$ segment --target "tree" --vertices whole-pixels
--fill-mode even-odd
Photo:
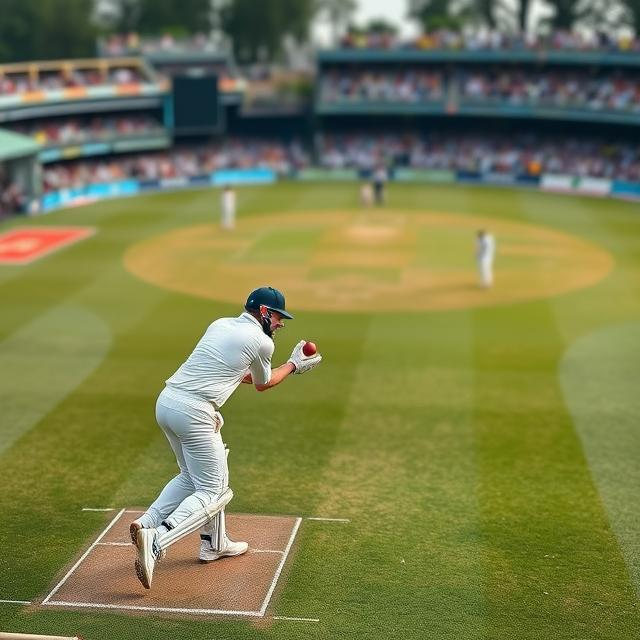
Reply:
[[[310,24],[315,8],[313,0],[269,0],[269,2],[257,2],[253,0],[233,0],[221,10],[221,22],[223,31],[231,37],[236,58],[241,63],[263,62],[272,61],[282,53],[285,39],[291,36],[298,44],[308,41]]]
[[[211,0],[110,0],[101,4],[102,16],[103,20],[110,31],[117,33],[137,32],[142,34],[157,35],[168,32],[178,35],[208,32],[211,28]]]
[[[395,36],[398,32],[398,26],[383,18],[373,18],[365,25],[364,30],[367,33]]]
[[[520,33],[526,33],[528,29],[528,25],[529,21],[531,6],[531,0],[519,0],[517,12],[517,25]]]
[[[21,61],[43,59],[83,57],[91,57],[95,55],[95,44],[96,30],[92,22],[93,0],[2,0],[2,16],[0,20],[0,58],[4,61]]]
[[[547,21],[552,30],[560,30],[571,31],[575,26],[588,21],[593,18],[598,9],[598,4],[597,0],[546,0],[546,2],[553,10],[553,14]]]
[[[422,27],[425,32],[428,32],[443,28],[454,29],[458,29],[462,27],[463,21],[462,17],[456,10],[455,4],[450,0],[409,0],[408,6],[409,12],[409,17],[417,21]]]
[[[622,10],[621,22],[626,25],[632,28],[636,37],[640,37],[640,0],[621,0]]]
[[[2,6],[3,14],[0,20],[0,60],[4,62],[12,62],[33,59],[33,36],[32,29],[36,19],[36,3],[23,0],[2,0]]]
[[[637,37],[640,36],[640,0],[619,0],[612,2],[609,0],[594,0],[595,5],[591,25],[594,29],[605,32],[609,31],[616,32],[622,27],[628,27],[632,29]]]
[[[317,16],[325,20],[331,25],[332,35],[332,40],[335,45],[338,42],[341,34],[346,30],[357,8],[358,4],[356,0],[316,0],[315,5],[315,11]]]
[[[152,34],[160,34],[164,32],[171,32],[177,35],[208,32],[211,27],[211,0],[140,0],[141,7],[138,32]]]
[[[111,0],[108,2],[104,2],[98,6],[99,12],[98,16],[101,23],[110,31],[117,33],[122,33],[137,32],[140,24],[141,5],[140,0]]]

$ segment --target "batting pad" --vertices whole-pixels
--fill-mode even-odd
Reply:
[[[172,529],[158,537],[157,542],[160,550],[164,550],[182,538],[196,531],[205,524],[211,521],[230,501],[233,497],[233,491],[227,486],[218,498],[194,513],[181,522]]]
[[[224,509],[219,511],[209,523],[205,524],[201,531],[202,534],[207,535],[211,538],[211,548],[217,551],[223,550],[226,533],[225,514]]]

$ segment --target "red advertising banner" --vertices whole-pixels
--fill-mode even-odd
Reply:
[[[10,230],[0,235],[0,265],[24,265],[89,236],[95,232],[94,228],[82,227],[30,227]]]

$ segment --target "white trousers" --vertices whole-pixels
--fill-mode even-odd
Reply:
[[[235,226],[235,207],[223,204],[222,209],[222,215],[221,226],[226,229],[233,229]]]
[[[164,522],[174,528],[192,515],[203,511],[205,506],[217,499],[228,485],[228,471],[225,447],[220,433],[215,433],[212,414],[201,408],[193,407],[173,397],[167,397],[164,391],[159,396],[156,406],[156,419],[168,440],[177,460],[180,473],[170,480],[141,519],[145,526],[157,527]],[[224,513],[220,517],[224,528]],[[210,529],[203,527],[203,532],[209,533]]]
[[[490,287],[493,283],[493,259],[480,259],[478,262],[480,284],[485,287]]]

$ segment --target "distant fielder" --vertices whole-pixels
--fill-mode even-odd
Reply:
[[[373,174],[373,189],[375,204],[378,205],[383,205],[385,202],[385,187],[388,180],[388,172],[384,165],[380,164],[375,170]]]
[[[490,288],[493,284],[493,265],[496,245],[494,236],[485,230],[482,229],[477,232],[476,245],[476,259],[478,265],[480,285],[485,288]]]
[[[264,391],[277,385],[293,373],[302,374],[316,367],[323,358],[318,354],[306,356],[303,352],[305,341],[299,341],[286,363],[272,370],[271,361],[274,350],[273,334],[284,325],[283,320],[293,318],[285,309],[285,298],[281,292],[271,287],[262,287],[250,293],[241,316],[218,319],[210,325],[190,356],[168,380],[156,403],[156,417],[174,452],[180,471],[164,488],[156,500],[141,517],[131,522],[130,533],[138,555],[135,564],[136,574],[145,588],[150,588],[156,563],[163,557],[168,547],[193,532],[201,529],[200,560],[206,563],[223,557],[241,555],[249,549],[247,542],[234,542],[226,536],[224,509],[234,495],[228,485],[228,471],[225,447],[220,432],[224,422],[219,409],[241,383],[253,384],[258,391]]]
[[[235,229],[236,207],[236,194],[233,188],[229,185],[225,185],[222,191],[221,198],[221,225],[223,229],[230,230]]]
[[[370,182],[363,182],[360,189],[360,201],[363,207],[368,207],[372,206],[374,198],[373,188]]]

